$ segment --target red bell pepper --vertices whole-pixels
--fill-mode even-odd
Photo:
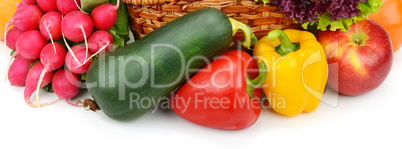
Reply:
[[[245,52],[236,50],[227,52],[202,69],[196,74],[184,85],[173,94],[171,101],[171,106],[174,112],[181,117],[191,122],[201,125],[213,128],[231,130],[237,130],[246,128],[254,124],[257,120],[261,112],[259,101],[261,92],[261,88],[257,88],[265,81],[267,71],[264,62],[259,63],[260,68],[265,70],[260,73],[257,65],[250,55]]]

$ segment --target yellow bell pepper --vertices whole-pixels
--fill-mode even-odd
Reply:
[[[324,50],[320,43],[316,39],[314,35],[310,32],[291,29],[285,30],[273,30],[266,36],[259,40],[254,49],[254,56],[257,56],[257,62],[264,61],[267,66],[268,71],[267,78],[264,83],[263,87],[264,93],[267,95],[271,108],[278,113],[288,116],[294,116],[304,112],[313,112],[318,106],[322,97],[326,85],[328,74],[328,68]]]

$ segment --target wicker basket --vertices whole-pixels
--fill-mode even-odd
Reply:
[[[186,14],[200,9],[209,8],[215,8],[220,10],[227,14],[228,17],[233,18],[250,26],[253,32],[258,39],[266,35],[270,30],[275,29],[297,28],[299,25],[295,24],[293,20],[284,18],[281,12],[276,9],[276,7],[268,4],[266,5],[248,0],[180,0],[182,1],[174,0],[122,0],[127,6],[131,23],[130,26],[135,38],[138,39],[142,37],[167,23]],[[243,33],[240,31],[234,36],[233,41],[242,41],[244,37]]]

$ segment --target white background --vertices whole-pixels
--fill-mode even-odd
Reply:
[[[263,109],[259,119],[256,124],[246,129],[238,131],[227,131],[207,128],[185,121],[170,110],[160,110],[154,113],[150,112],[131,122],[119,122],[110,119],[101,112],[90,112],[80,108],[73,107],[61,101],[51,106],[37,109],[32,108],[25,104],[23,97],[24,88],[11,86],[3,81],[6,73],[10,50],[6,48],[4,44],[0,42],[0,143],[0,148],[70,148],[84,148],[88,149],[101,148],[138,148],[142,147],[163,148],[263,148],[271,149],[280,148],[349,148],[353,147],[390,148],[402,148],[402,97],[402,50],[395,53],[392,70],[383,84],[375,90],[364,95],[353,97],[341,96],[329,88],[322,99],[331,105],[321,103],[317,110],[308,114],[302,114],[291,118],[282,116],[268,110]],[[40,96],[42,102],[48,102],[58,98],[55,94],[46,93],[41,89]],[[83,99],[90,96],[87,91],[82,91],[76,99]]]

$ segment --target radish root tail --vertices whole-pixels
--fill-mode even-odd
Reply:
[[[25,101],[30,107],[34,108],[38,108],[39,107],[35,104],[32,104],[29,97],[27,97],[26,96]],[[49,103],[42,103],[41,102],[40,107],[48,106],[53,104],[57,102],[58,101],[60,100],[58,99]]]
[[[82,25],[81,24],[80,28],[84,36],[84,40],[86,48],[86,52],[85,59],[88,55],[87,56],[88,52],[88,45],[85,31]]]
[[[39,78],[36,90],[36,105],[39,109],[40,105],[41,107],[39,97],[39,92],[40,86],[44,76],[49,69],[47,68],[49,67],[45,67],[42,71]]]
[[[75,55],[71,48],[68,44],[66,40],[63,32],[62,31],[62,36],[65,44],[68,50],[72,56],[75,61],[79,64],[80,64],[79,60],[78,59]]]
[[[57,54],[56,49],[52,36],[50,32],[49,27],[46,22],[46,20],[44,23],[46,32],[48,33],[50,39],[54,49],[54,53]]]
[[[81,107],[83,106],[78,104],[81,103],[77,101],[76,103],[72,103],[70,100],[72,99],[63,99],[65,102],[73,106],[77,107]]]
[[[120,0],[117,0],[117,2],[114,8],[115,8],[116,11],[118,9],[120,4]]]
[[[74,2],[78,9],[82,12],[86,14],[89,14],[86,12],[84,12],[78,4],[76,0],[74,0]]]
[[[7,79],[10,67],[11,67],[12,61],[19,53],[20,52],[16,51],[14,53],[10,58],[8,66],[6,73],[5,80],[6,83],[7,81]]]

